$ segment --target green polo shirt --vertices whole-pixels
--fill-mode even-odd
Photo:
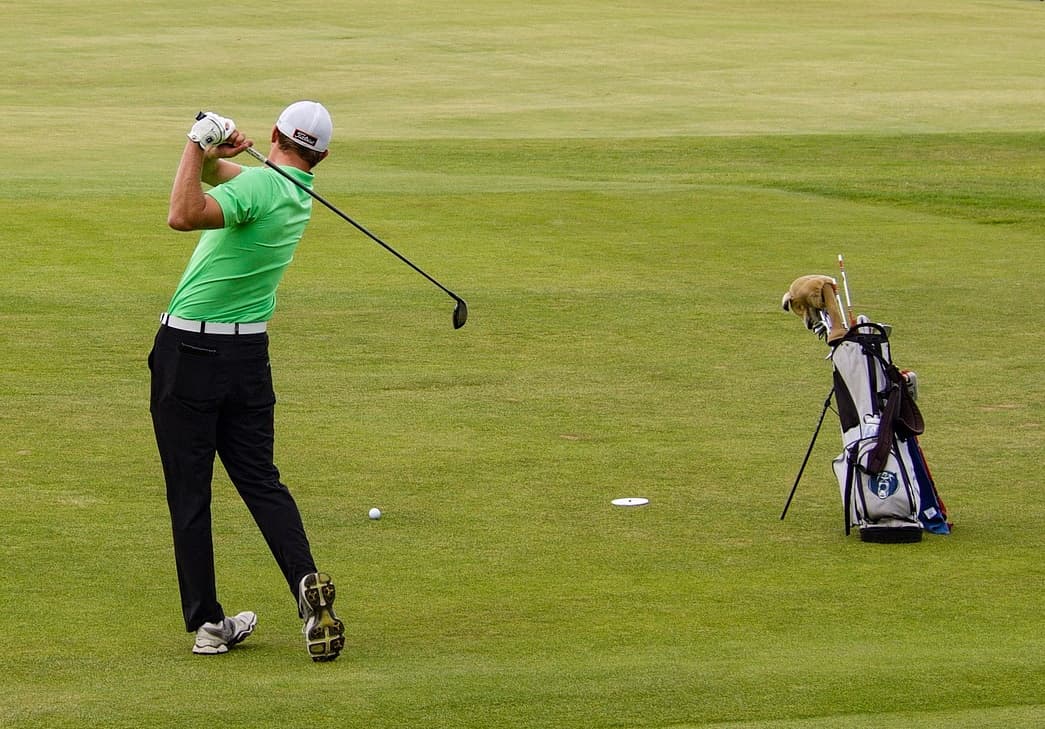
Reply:
[[[167,309],[171,315],[190,320],[231,323],[268,322],[275,309],[277,288],[311,216],[312,197],[269,168],[244,167],[242,172],[230,180],[206,192],[219,203],[224,215],[224,228],[204,231]],[[288,165],[282,169],[310,188],[314,175]]]

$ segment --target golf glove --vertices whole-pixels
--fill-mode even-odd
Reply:
[[[225,118],[212,112],[201,112],[196,116],[196,121],[188,133],[188,138],[204,149],[225,142],[235,130],[235,123],[230,119]]]

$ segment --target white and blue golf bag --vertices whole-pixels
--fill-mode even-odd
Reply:
[[[845,448],[833,462],[844,506],[846,535],[856,525],[862,540],[872,542],[912,542],[921,540],[923,531],[947,535],[950,531],[945,507],[940,499],[917,438],[924,430],[924,423],[916,402],[916,380],[913,373],[902,373],[892,362],[887,327],[861,318],[842,339],[832,344],[831,358],[834,366],[834,394]]]

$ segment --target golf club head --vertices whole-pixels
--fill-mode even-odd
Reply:
[[[460,298],[456,298],[456,304],[453,313],[453,328],[456,330],[464,326],[467,320],[468,312],[467,306],[464,300]]]

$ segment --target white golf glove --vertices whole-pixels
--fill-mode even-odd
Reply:
[[[197,116],[196,121],[188,133],[188,138],[203,148],[218,145],[226,141],[236,128],[233,120],[225,118],[212,112],[201,112]]]

